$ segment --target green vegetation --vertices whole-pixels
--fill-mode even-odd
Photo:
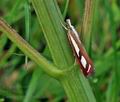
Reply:
[[[2,0],[0,2],[0,66],[0,102],[65,102],[67,101],[72,102],[120,102],[120,87],[119,89],[120,83],[120,62],[119,64],[120,58],[120,4],[119,0],[54,0],[10,0],[6,1]],[[93,60],[95,68],[95,74],[88,78],[84,77],[80,70],[79,66],[76,62],[67,38],[67,32],[64,28],[65,22],[64,22],[66,18],[70,18],[77,31],[79,32],[81,39],[87,51]]]

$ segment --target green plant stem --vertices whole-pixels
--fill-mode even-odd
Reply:
[[[64,28],[63,28],[61,23],[63,22],[62,20],[60,11],[56,2],[56,0],[32,0],[32,3],[38,18],[40,24],[44,33],[45,37],[46,40],[52,56],[54,62],[58,68],[62,68],[62,69],[67,70],[64,72],[65,74],[65,76],[60,77],[59,80],[63,87],[67,95],[69,101],[72,102],[95,102],[95,98],[90,87],[88,82],[86,78],[81,74],[80,75],[80,70],[78,67],[74,66],[74,59],[71,52],[68,42],[66,34],[64,31]],[[73,66],[73,68],[70,67]],[[66,71],[68,70],[70,71]]]
[[[63,14],[63,15],[64,20],[66,16],[69,3],[69,0],[66,0],[65,2],[65,6]]]
[[[22,51],[36,63],[48,74],[52,76],[56,77],[62,74],[63,74],[62,71],[59,70],[51,63],[41,55],[24,40],[18,33],[14,30],[6,23],[1,19],[0,20],[0,30],[5,33],[10,40],[18,46],[21,50]]]
[[[27,42],[30,42],[30,17],[31,17],[29,9],[30,8],[29,5],[28,0],[26,0],[25,3],[24,7],[25,11],[24,9],[25,13],[25,36],[26,34],[25,38]],[[28,57],[26,55],[25,57],[25,64],[27,65],[28,61]],[[26,66],[26,67],[27,67],[27,66]]]
[[[94,15],[96,6],[96,2],[97,4],[96,0],[85,0],[85,8],[83,20],[82,31],[83,36],[84,40],[85,48],[86,46],[87,51],[89,51],[91,42],[92,32],[93,28],[92,30],[94,23],[94,19],[95,19]]]
[[[91,90],[91,88],[89,84],[87,79],[82,75],[84,74],[80,74],[80,71],[79,66],[74,66],[73,70],[67,73],[66,76],[67,77],[62,78],[60,82],[61,82],[63,86],[65,91],[66,91],[67,96],[70,102],[96,102],[95,98]]]
[[[56,6],[56,2],[53,0],[32,0],[32,3],[38,17],[38,19],[44,33],[45,38],[47,42],[49,49],[51,53],[51,55],[56,66],[57,66],[62,69],[67,68],[67,67],[72,65],[74,63],[73,56],[71,56],[71,50],[69,49],[69,45],[67,40],[66,39],[67,36],[64,31],[63,27],[61,23],[63,23],[62,15],[59,15],[60,13],[58,6]]]

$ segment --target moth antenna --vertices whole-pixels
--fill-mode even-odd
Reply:
[[[67,26],[66,28],[66,23],[64,24],[61,22],[62,27],[66,30],[68,30]]]

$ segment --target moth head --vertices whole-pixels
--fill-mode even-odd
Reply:
[[[69,29],[73,27],[71,24],[71,23],[70,19],[66,19],[66,22]]]

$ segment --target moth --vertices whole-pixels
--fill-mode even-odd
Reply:
[[[91,60],[86,51],[82,43],[81,44],[81,39],[80,41],[79,36],[77,32],[74,27],[74,26],[71,25],[71,23],[70,19],[68,19],[66,20],[68,33],[67,35],[71,46],[76,59],[77,59],[77,61],[79,64],[82,71],[85,76],[89,76],[93,74],[94,72],[94,68],[92,60]]]

